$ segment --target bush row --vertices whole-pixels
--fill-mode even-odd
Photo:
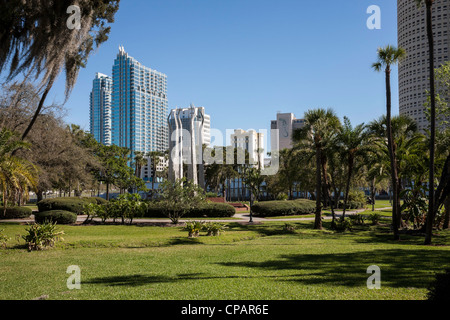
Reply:
[[[367,206],[366,202],[354,201],[348,201],[347,204],[346,209],[362,209],[367,207]],[[343,209],[344,207],[344,201],[340,200],[342,201],[339,201],[338,206],[339,209]]]
[[[252,211],[255,216],[266,217],[279,216],[298,215],[302,215],[311,214],[315,212],[315,202],[310,200],[302,199],[291,201],[276,201],[258,202],[252,206]]]
[[[0,219],[22,219],[30,217],[32,214],[32,209],[27,207],[15,207],[7,208],[6,211],[6,215],[4,215],[4,208],[0,207]]]
[[[234,207],[228,204],[224,203],[205,203],[198,207],[188,211],[184,216],[186,218],[192,218],[207,217],[211,218],[216,217],[230,217],[234,216],[236,212]],[[149,203],[147,210],[144,217],[151,218],[162,218],[166,217],[160,205],[156,202],[152,203]]]
[[[107,200],[99,197],[88,197],[82,198],[70,197],[65,198],[58,198],[44,199],[37,203],[38,208],[39,212],[43,212],[55,210],[60,210],[72,212],[80,215],[84,213],[84,205],[88,203],[101,204],[107,203]]]
[[[35,216],[35,222],[40,224],[48,222],[51,223],[55,223],[64,225],[76,223],[77,219],[77,215],[75,213],[67,211],[59,210],[51,210],[53,211],[40,212],[36,213]]]

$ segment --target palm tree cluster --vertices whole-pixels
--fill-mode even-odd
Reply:
[[[331,209],[333,217],[333,227],[335,222],[335,216],[334,209],[338,206],[343,195],[343,213],[341,218],[345,217],[348,202],[353,188],[357,187],[369,189],[374,204],[376,189],[391,189],[394,198],[393,207],[392,224],[395,238],[398,239],[400,229],[417,220],[411,214],[408,205],[400,206],[400,200],[407,190],[426,195],[429,158],[425,156],[429,140],[425,134],[419,132],[416,124],[411,118],[404,116],[391,117],[390,121],[384,116],[367,124],[352,125],[349,119],[345,117],[342,124],[333,110],[317,109],[305,112],[305,123],[304,127],[295,131],[293,137],[295,144],[293,149],[286,154],[297,157],[297,161],[285,162],[295,167],[286,169],[299,172],[305,168],[305,164],[309,163],[309,169],[315,171],[315,186],[312,192],[316,201],[316,217],[314,227],[318,229],[322,229],[322,209],[327,206]],[[439,172],[445,171],[444,164],[447,151],[439,154]],[[421,223],[415,226],[422,229],[426,226],[425,222],[427,206],[425,210],[421,212]],[[303,181],[308,176],[302,176]]]
[[[3,214],[6,214],[6,209],[8,205],[8,202],[14,203],[22,198],[26,200],[29,194],[30,188],[36,187],[37,183],[37,169],[33,164],[24,158],[11,155],[14,151],[20,148],[30,148],[29,144],[21,141],[14,133],[5,128],[0,131],[0,191],[2,194]]]

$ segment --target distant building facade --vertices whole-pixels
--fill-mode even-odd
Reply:
[[[303,119],[297,119],[293,113],[278,113],[276,120],[271,121],[271,129],[279,129],[279,150],[287,149],[291,149],[293,147],[293,143],[292,138],[294,130],[299,129],[303,127],[305,122]]]
[[[264,154],[267,150],[264,150],[264,133],[259,133],[254,130],[244,131],[246,130],[238,129],[233,132],[230,137],[233,148],[241,149],[247,151],[249,154],[249,163],[260,167],[261,169],[264,168]]]
[[[398,46],[406,50],[407,57],[399,63],[399,111],[401,115],[406,115],[415,120],[420,130],[425,130],[429,125],[426,115],[426,108],[424,105],[427,101],[427,95],[426,91],[429,90],[429,55],[426,25],[425,4],[420,8],[417,7],[416,1],[408,0],[398,0],[397,3],[398,8],[397,12],[398,18]],[[433,27],[435,51],[435,56],[434,67],[437,68],[449,59],[450,31],[450,0],[435,0],[432,7],[433,11]]]
[[[151,181],[153,177],[153,166],[151,157],[149,157],[145,159],[147,159],[147,163],[143,166],[141,170],[141,174],[140,178],[141,178],[145,181]],[[159,160],[157,163],[156,167],[156,171],[157,173],[161,173],[165,171],[169,166],[169,159],[163,156],[158,156]]]
[[[98,142],[107,145],[111,145],[111,106],[112,84],[112,78],[102,73],[97,73],[93,81],[93,87],[90,96],[90,132]]]
[[[169,178],[171,181],[184,177],[184,172],[183,165],[187,163],[188,169],[187,178],[204,187],[203,159],[202,155],[203,149],[203,145],[209,146],[211,141],[210,123],[210,116],[205,113],[205,107],[196,107],[192,105],[188,108],[180,108],[171,110],[168,118],[169,134]]]
[[[168,147],[168,127],[166,122],[168,111],[167,86],[167,76],[162,73],[147,67],[146,67],[125,52],[124,48],[121,46],[119,52],[113,66],[112,111],[111,142],[116,145],[129,148],[132,152],[139,151],[146,153],[153,151],[165,152]]]

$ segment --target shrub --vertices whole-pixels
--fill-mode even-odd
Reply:
[[[210,217],[208,218],[217,217],[230,217],[234,216],[236,212],[234,207],[228,204],[224,203],[203,203],[197,207],[193,208],[186,213],[185,217]]]
[[[203,224],[203,230],[207,232],[207,236],[218,236],[222,233],[224,232],[227,227],[225,225],[218,223],[211,222]]]
[[[367,205],[366,202],[353,201],[349,201],[348,200],[346,209],[361,209],[366,208]],[[344,205],[344,201],[340,200],[338,206],[339,209],[343,209]]]
[[[102,198],[96,197],[85,197],[81,198],[73,197],[66,197],[64,198],[58,198],[44,199],[37,203],[38,208],[40,212],[55,210],[61,210],[73,212],[79,215],[84,214],[84,205],[88,203],[101,204],[106,204],[108,201]]]
[[[282,232],[290,233],[294,233],[296,228],[293,224],[287,223],[285,223],[282,230],[284,231]]]
[[[26,231],[29,233],[21,237],[27,242],[29,252],[30,251],[37,250],[42,250],[53,246],[59,240],[63,240],[62,235],[65,233],[62,231],[57,232],[56,227],[56,223],[44,223],[42,224],[37,224],[31,225]]]
[[[80,198],[72,198],[66,197],[68,198],[60,198],[44,199],[37,203],[38,208],[40,212],[44,212],[54,210],[58,210],[69,211],[80,215],[84,213],[84,205],[88,202],[93,201]]]
[[[230,217],[234,216],[236,212],[234,207],[228,204],[224,203],[202,203],[196,207],[186,211],[184,216],[189,218],[220,217]],[[148,202],[146,210],[144,216],[148,218],[162,218],[167,217],[164,213],[162,205],[158,202]]]
[[[353,215],[349,215],[349,217],[348,217],[352,222],[353,225],[364,225],[366,219],[364,215],[359,214],[355,214]]]
[[[3,233],[4,229],[0,230],[0,246],[6,248],[7,244],[7,242],[11,239],[9,238],[5,235]]]
[[[161,218],[166,217],[164,214],[162,207],[159,203],[154,201],[149,201],[151,202],[147,202],[147,209],[144,215],[144,217],[151,218]]]
[[[46,221],[65,225],[69,224],[73,224],[76,223],[77,219],[77,215],[75,213],[67,211],[59,210],[50,210],[52,211],[40,212],[35,214],[35,221],[38,223],[43,223]]]
[[[198,221],[187,221],[184,230],[187,231],[188,231],[188,236],[189,238],[193,238],[198,237],[200,232],[203,228],[204,224],[204,222]]]
[[[12,207],[6,209],[6,215],[3,215],[3,208],[0,208],[0,219],[22,219],[30,217],[32,214],[32,209],[27,207]]]
[[[335,228],[336,231],[341,232],[347,231],[351,231],[353,226],[352,221],[351,219],[347,218],[343,219],[339,219],[336,223]]]
[[[348,201],[354,202],[357,203],[361,203],[366,204],[367,202],[367,198],[364,192],[360,190],[351,190],[349,193],[348,197]]]
[[[143,217],[147,210],[147,203],[140,198],[142,197],[138,194],[122,194],[116,199],[111,201],[108,206],[108,210],[104,213],[111,214],[110,218],[121,218],[123,224],[128,219],[130,225],[135,217]]]
[[[94,200],[96,204],[100,205],[108,203],[108,200],[105,199],[100,197],[88,197],[84,198],[81,199],[84,199],[85,201],[92,202],[90,201],[94,202]]]
[[[435,279],[430,285],[428,289],[428,300],[437,301],[450,301],[450,269],[446,269],[444,273],[440,274],[437,274]]]
[[[256,216],[266,217],[277,216],[300,215],[311,214],[315,212],[315,202],[313,201],[302,199],[291,201],[274,201],[260,202],[253,205],[252,210],[253,214]]]
[[[209,198],[213,198],[218,197],[218,194],[214,192],[206,192],[206,197]]]
[[[380,222],[381,218],[381,214],[373,212],[368,215],[368,220],[370,220],[372,225],[376,225]]]
[[[276,200],[281,201],[288,200],[289,198],[289,196],[287,194],[283,193],[281,194],[280,194],[276,196]]]

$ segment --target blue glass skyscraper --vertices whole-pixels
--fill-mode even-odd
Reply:
[[[144,66],[126,53],[123,47],[120,47],[119,53],[114,61],[112,79],[111,136],[112,144],[129,148],[132,152],[139,151],[146,153],[153,151],[165,152],[168,148],[168,128],[167,121],[168,111],[167,88],[167,76],[164,74]]]
[[[93,81],[93,88],[90,95],[90,132],[97,141],[105,145],[111,145],[111,104],[112,82],[112,78],[106,75],[97,72],[95,79]]]

